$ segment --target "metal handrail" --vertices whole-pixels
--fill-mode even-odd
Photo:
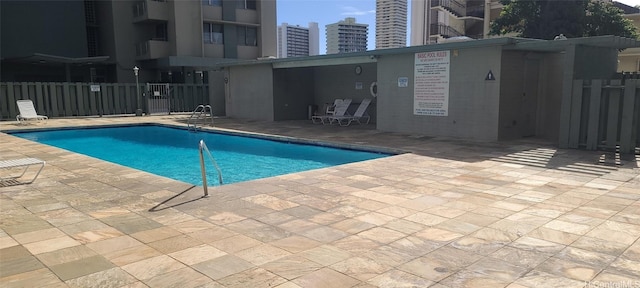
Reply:
[[[203,151],[206,151],[215,167],[218,173],[218,175],[219,185],[223,185],[223,180],[221,170],[218,165],[205,143],[204,140],[200,140],[199,145],[199,152],[200,162],[202,177],[204,193],[203,197],[207,197],[209,196],[208,191],[208,189],[206,177],[206,170],[204,160],[204,155]]]
[[[438,24],[431,24],[431,35],[443,35],[445,39],[446,38],[452,37],[463,36],[464,34],[458,31],[452,27],[441,23],[436,23]]]
[[[194,132],[197,132],[197,122],[203,114],[206,116],[208,110],[208,113],[211,117],[211,126],[213,126],[213,114],[211,105],[198,105],[194,111],[192,113],[187,121],[188,127],[189,132],[191,129],[192,120],[196,114],[198,114],[193,124],[193,128]]]
[[[432,0],[431,2],[431,6],[434,7],[440,6],[445,8],[459,17],[467,15],[466,14],[466,5],[455,0]]]

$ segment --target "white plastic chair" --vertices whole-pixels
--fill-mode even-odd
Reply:
[[[16,115],[16,119],[19,123],[23,124],[30,120],[34,120],[38,121],[43,120],[47,120],[48,116],[38,115],[33,104],[32,100],[17,100],[17,104],[20,114]]]

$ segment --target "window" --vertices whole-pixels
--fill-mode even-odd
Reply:
[[[162,22],[164,23],[157,24],[155,27],[155,31],[154,36],[152,40],[164,41],[168,41],[168,33],[167,22]]]
[[[202,5],[211,6],[222,6],[222,0],[202,0]]]
[[[240,9],[245,9],[256,10],[256,0],[236,0],[237,8]]]
[[[223,30],[223,26],[219,24],[207,23],[203,23],[203,41],[204,43],[215,44],[222,44],[224,43]]]
[[[242,26],[238,26],[237,31],[238,41],[238,45],[243,46],[257,46],[257,28],[253,27]]]

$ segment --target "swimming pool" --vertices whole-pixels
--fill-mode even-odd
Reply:
[[[350,163],[389,156],[390,154],[378,153],[302,144],[209,132],[195,133],[179,128],[151,125],[106,127],[27,132],[11,132],[12,135],[141,170],[196,185],[202,185],[198,145],[203,139],[221,169],[225,184],[234,183]],[[217,183],[217,173],[209,160],[205,158],[209,186]]]

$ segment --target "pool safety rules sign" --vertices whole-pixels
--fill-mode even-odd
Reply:
[[[449,89],[450,67],[450,51],[445,51],[423,52],[415,54],[414,93],[414,115],[439,116],[448,116]]]

